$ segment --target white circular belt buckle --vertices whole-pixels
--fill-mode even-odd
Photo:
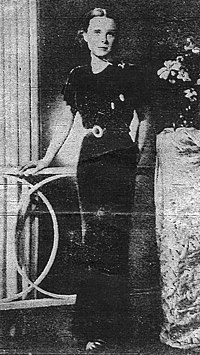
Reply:
[[[91,131],[96,138],[101,138],[103,136],[104,130],[105,129],[103,129],[99,126],[98,125],[94,125],[92,129],[91,130]]]

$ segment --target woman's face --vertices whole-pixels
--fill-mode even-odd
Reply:
[[[104,17],[95,17],[90,20],[89,26],[87,32],[84,33],[84,39],[87,43],[92,56],[93,55],[94,55],[100,58],[104,58],[106,57],[111,53],[114,41],[115,41],[117,29],[114,20],[110,18]]]

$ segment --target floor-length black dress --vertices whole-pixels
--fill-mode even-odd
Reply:
[[[128,323],[128,252],[129,238],[131,231],[131,213],[133,209],[137,151],[137,144],[133,142],[129,134],[129,127],[133,117],[134,109],[140,108],[144,104],[145,98],[145,92],[142,79],[135,65],[116,63],[111,63],[101,72],[97,74],[93,73],[90,66],[80,66],[72,70],[63,89],[64,99],[74,113],[79,112],[82,118],[83,127],[89,130],[82,143],[77,170],[77,175],[81,205],[83,213],[86,229],[84,249],[85,249],[85,267],[89,270],[87,277],[80,286],[77,299],[77,316],[80,332],[89,340],[114,336],[118,337],[123,331],[123,326]]]

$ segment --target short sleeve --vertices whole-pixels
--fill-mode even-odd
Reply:
[[[73,68],[69,74],[65,84],[64,85],[61,92],[63,95],[67,105],[71,106],[72,111],[75,113],[77,112],[76,97],[77,88],[76,79],[76,68]]]
[[[130,64],[128,66],[126,75],[127,79],[127,92],[130,99],[135,109],[138,109],[143,107],[147,105],[149,105],[150,102],[149,95],[147,87],[147,83],[145,81],[143,73],[134,65]]]

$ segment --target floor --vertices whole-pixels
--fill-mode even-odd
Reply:
[[[200,349],[188,350],[174,349],[160,343],[159,338],[159,329],[161,322],[160,310],[159,279],[159,264],[157,256],[155,236],[155,227],[153,197],[153,176],[152,169],[148,172],[140,173],[136,186],[136,212],[133,223],[133,235],[130,241],[130,258],[131,280],[133,292],[132,296],[133,302],[133,313],[137,321],[137,326],[130,339],[125,338],[124,342],[112,341],[102,353],[105,355],[113,354],[118,355],[124,355],[128,354],[135,355],[192,355],[200,353]],[[13,354],[25,355],[54,354],[78,355],[84,354],[85,343],[78,341],[73,336],[71,331],[74,309],[68,306],[61,306],[59,307],[52,307],[33,309],[5,311],[0,312],[0,355]],[[62,220],[61,227],[61,238],[62,247],[58,253],[56,262],[46,280],[42,282],[42,287],[53,292],[65,293],[65,285],[69,280],[70,274],[67,273],[69,260],[69,251],[66,252],[62,238],[65,242],[66,229],[70,227]],[[49,241],[49,232],[46,227],[49,223],[43,223],[45,229],[41,231],[43,237],[42,241],[48,240],[45,246],[41,248],[48,255],[47,248]],[[45,261],[45,255],[41,255],[41,259]],[[70,223],[74,226],[74,220]],[[67,251],[70,247],[66,245]],[[77,275],[76,271],[73,275]]]
[[[85,344],[77,341],[72,335],[70,330],[73,316],[73,309],[68,306],[63,306],[59,307],[52,307],[28,310],[5,311],[0,313],[1,319],[0,348],[0,354],[4,355],[9,354],[31,355],[42,354],[70,354],[85,354],[84,347]],[[153,322],[154,319],[141,323],[140,331],[130,340],[125,339],[121,344],[112,341],[101,354],[107,355],[111,354],[122,355],[128,354],[133,355],[190,355],[200,353],[200,349],[186,350],[174,349],[160,343],[158,333],[158,326]]]

